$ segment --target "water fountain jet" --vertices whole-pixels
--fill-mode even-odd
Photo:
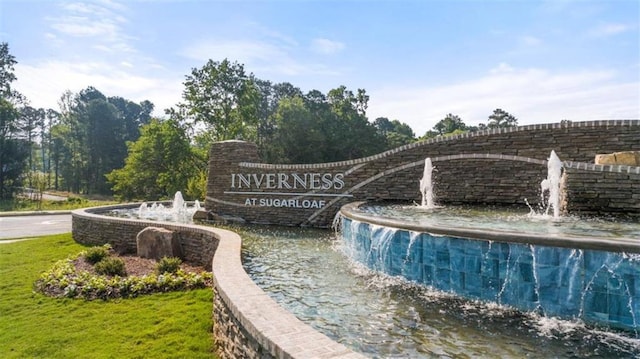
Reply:
[[[545,193],[548,193],[546,209],[544,214],[548,215],[551,208],[553,209],[553,218],[558,219],[561,214],[561,181],[563,165],[562,161],[559,158],[554,150],[552,150],[547,162],[548,173],[547,178],[541,182],[541,193],[542,203],[545,203]]]
[[[422,195],[421,206],[428,209],[432,209],[435,208],[433,190],[432,177],[432,173],[434,169],[432,163],[431,158],[426,158],[423,173],[423,178],[419,181],[420,185],[420,190]]]
[[[138,208],[131,210],[113,210],[113,215],[117,216],[136,217],[134,218],[168,221],[183,223],[190,223],[195,212],[201,209],[200,202],[196,199],[191,207],[184,199],[181,192],[177,191],[174,195],[171,205],[155,202],[150,205],[146,202],[141,203]]]

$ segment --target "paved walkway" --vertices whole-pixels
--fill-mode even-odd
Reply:
[[[36,238],[40,236],[71,232],[71,218],[70,211],[37,211],[33,212],[0,212],[0,244],[12,243],[16,241]]]

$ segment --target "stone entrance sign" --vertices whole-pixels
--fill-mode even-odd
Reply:
[[[387,200],[421,203],[420,183],[426,158],[430,158],[435,169],[433,173],[433,192],[437,203],[443,205],[469,205],[526,206],[525,199],[533,206],[540,197],[540,182],[547,176],[547,160],[552,149],[563,162],[567,180],[567,211],[582,214],[640,214],[640,168],[636,165],[601,165],[593,163],[597,154],[640,150],[640,120],[615,120],[531,125],[481,131],[417,142],[365,158],[329,163],[303,164],[261,164],[256,144],[240,141],[226,141],[213,144],[209,156],[209,173],[205,209],[211,218],[257,223],[299,226],[329,227],[341,206],[349,202],[368,200]]]

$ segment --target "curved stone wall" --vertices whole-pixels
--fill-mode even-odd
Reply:
[[[365,200],[380,200],[421,201],[419,185],[425,158],[430,157],[436,170],[433,175],[436,200],[441,204],[525,206],[525,199],[534,206],[539,202],[540,183],[547,175],[546,160],[553,149],[564,163],[567,179],[568,211],[577,214],[620,214],[640,216],[640,167],[593,165],[596,154],[640,150],[640,120],[618,120],[611,121],[568,122],[488,130],[413,143],[371,157],[332,163],[280,165],[260,163],[255,144],[239,141],[226,141],[213,144],[210,150],[208,187],[205,207],[214,217],[257,223],[329,227],[341,206],[349,202]]]
[[[241,242],[240,236],[233,232],[217,228],[197,225],[111,217],[99,214],[115,208],[137,208],[139,204],[101,207],[77,210],[72,212],[72,232],[74,240],[80,243],[91,245],[111,244],[114,249],[120,253],[136,253],[136,235],[143,229],[150,226],[166,228],[178,234],[185,256],[185,261],[210,268],[214,274],[213,332],[217,353],[223,358],[363,358],[363,356],[334,341],[305,324],[281,307],[255,284],[243,269],[240,258]]]

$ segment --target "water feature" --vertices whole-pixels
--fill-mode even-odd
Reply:
[[[431,189],[430,161],[425,160],[425,173],[419,185],[423,196],[423,206],[385,206],[366,204],[349,204],[342,208],[342,237],[351,258],[371,269],[467,298],[511,306],[519,310],[536,312],[550,317],[575,318],[591,324],[630,331],[636,337],[640,331],[640,291],[636,291],[636,283],[640,283],[640,224],[561,216],[562,202],[562,177],[563,163],[552,150],[547,163],[547,178],[541,182],[541,198],[545,209],[541,215],[532,211],[526,214],[500,212],[493,209],[446,208],[442,207],[424,209],[426,189]]]
[[[563,164],[553,149],[547,162],[548,173],[547,178],[541,182],[541,195],[542,203],[547,203],[545,213],[547,216],[550,209],[553,209],[553,218],[556,219],[560,218],[561,210],[561,200],[562,194],[561,181]],[[547,196],[545,199],[545,193]]]
[[[433,189],[432,177],[432,173],[434,169],[432,163],[431,158],[426,158],[423,172],[423,176],[419,183],[422,196],[421,207],[431,209],[435,208]]]
[[[447,357],[558,358],[599,357],[631,358],[640,356],[640,340],[631,338],[627,334],[588,327],[581,321],[546,317],[538,313],[518,311],[508,306],[463,298],[395,276],[372,270],[350,257],[350,248],[330,232],[321,230],[258,226],[234,227],[243,237],[242,259],[245,269],[255,282],[282,306],[302,320],[337,341],[374,358],[402,357],[419,358]],[[419,239],[408,236],[400,261],[412,261],[406,255],[409,247],[420,246]],[[383,250],[392,248],[381,239],[375,244]],[[381,227],[372,230],[382,235],[393,232]],[[579,259],[577,252],[569,261]],[[378,259],[376,253],[371,255],[371,259]],[[542,259],[545,254],[539,253],[538,260]]]
[[[596,238],[604,238],[626,240],[635,240],[640,238],[640,224],[636,222],[594,217],[584,217],[566,215],[554,220],[528,209],[466,206],[449,207],[443,206],[434,211],[410,204],[396,203],[369,203],[356,209],[362,214],[379,220],[388,219],[393,219],[414,227],[442,228],[442,232],[449,228],[456,228],[462,230],[473,230],[508,233],[519,235],[526,233],[542,237],[553,238],[572,238],[588,240]]]
[[[132,209],[115,209],[110,211],[107,215],[141,219],[176,222],[181,223],[191,223],[194,213],[201,208],[200,202],[196,199],[191,206],[185,201],[181,192],[177,191],[170,206],[166,206],[162,203],[154,202],[150,204],[143,202],[138,208]]]

